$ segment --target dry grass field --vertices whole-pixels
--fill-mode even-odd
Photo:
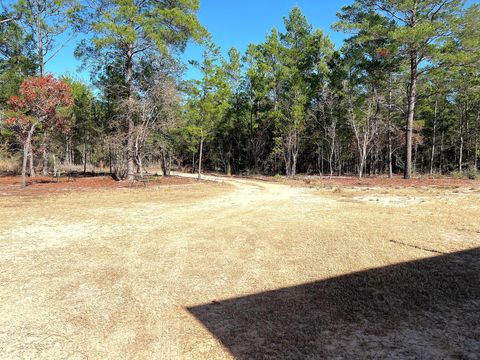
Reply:
[[[365,358],[414,359],[479,359],[480,348],[480,188],[478,183],[443,186],[384,186],[324,183],[286,183],[255,180],[210,178],[218,181],[195,182],[188,180],[139,188],[98,186],[34,192],[37,183],[28,189],[30,197],[6,186],[0,187],[0,359],[282,359]]]

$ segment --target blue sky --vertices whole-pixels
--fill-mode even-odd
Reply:
[[[249,43],[259,43],[263,41],[267,33],[274,27],[283,31],[283,17],[288,15],[289,11],[295,6],[299,6],[311,24],[316,28],[321,28],[339,48],[344,38],[344,34],[333,31],[330,26],[337,21],[336,14],[343,6],[351,4],[354,0],[207,0],[201,0],[200,10],[198,15],[201,23],[206,27],[211,34],[215,43],[220,46],[225,56],[231,47],[237,47],[243,54]],[[73,54],[78,38],[69,42],[47,66],[47,71],[59,75],[68,73],[87,82],[89,78],[87,71],[77,72],[79,64]],[[200,60],[202,51],[199,46],[190,43],[181,59],[186,63],[192,59]],[[185,78],[197,77],[196,69],[189,68],[185,74]],[[467,6],[479,1],[477,0],[467,0]],[[14,0],[6,0],[7,3]]]
[[[221,47],[222,51],[225,55],[231,47],[235,47],[243,53],[249,44],[262,42],[273,27],[283,31],[283,19],[295,5],[299,6],[308,20],[316,28],[321,28],[338,47],[344,38],[343,34],[331,30],[330,26],[337,21],[336,14],[342,7],[353,2],[348,0],[332,0],[328,1],[314,0],[201,0],[199,19],[212,35],[214,42]],[[199,59],[201,55],[201,47],[190,45],[184,55],[184,59]],[[193,68],[187,72],[186,77],[196,76]]]
[[[202,0],[198,16],[201,22],[212,35],[214,42],[221,47],[223,53],[226,54],[229,48],[236,47],[243,52],[250,43],[260,43],[272,28],[283,29],[283,19],[295,5],[299,6],[311,24],[316,28],[320,28],[328,35],[335,44],[340,45],[343,39],[343,34],[334,32],[330,27],[336,20],[336,14],[343,6],[353,2],[348,0],[332,0],[328,1],[314,0]],[[75,60],[73,53],[76,43],[75,39],[68,43],[56,57],[47,64],[47,71],[58,75],[68,73],[82,79],[88,80],[88,72],[77,73],[79,63]],[[191,59],[200,59],[202,50],[198,45],[190,44],[182,57],[185,62]],[[195,69],[190,69],[185,74],[186,78],[196,77]]]

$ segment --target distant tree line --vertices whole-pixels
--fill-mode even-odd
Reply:
[[[402,174],[406,179],[417,173],[467,173],[474,176],[479,167],[480,143],[480,10],[478,3],[467,8],[462,0],[393,1],[381,0],[358,0],[340,10],[335,28],[351,35],[338,50],[321,30],[314,29],[297,6],[284,18],[285,30],[273,29],[262,43],[249,45],[244,55],[232,47],[225,58],[197,19],[198,1],[102,0],[84,2],[43,0],[22,0],[0,13],[0,75],[1,157],[23,161],[23,170],[33,176],[37,167],[47,174],[60,164],[65,167],[80,166],[85,173],[90,165],[108,170],[114,177],[132,179],[152,165],[160,165],[167,176],[173,164],[201,172],[202,168],[232,174],[253,173],[294,175],[301,173],[332,175],[351,175]],[[76,55],[90,72],[94,89],[68,75],[58,80],[69,87],[72,101],[62,98],[45,116],[48,121],[38,122],[39,115],[22,106],[22,84],[34,77],[45,78],[45,64],[55,56],[63,45],[60,40],[81,32],[87,34],[77,48]],[[200,74],[196,79],[185,81],[179,55],[190,40],[202,43],[204,50],[202,58],[191,62]],[[25,124],[36,124],[36,130],[27,142],[27,127],[19,125],[18,118]],[[33,83],[45,87],[45,82]]]
[[[22,164],[22,173],[33,177],[37,168],[45,175],[63,169],[67,171],[80,166],[85,173],[99,167],[118,179],[133,179],[136,172],[142,174],[146,163],[161,163],[164,171],[168,175],[173,155],[173,140],[172,129],[180,126],[181,102],[178,84],[181,76],[181,67],[178,57],[190,40],[202,42],[208,32],[199,24],[196,14],[199,7],[199,0],[95,0],[86,2],[77,0],[20,0],[0,10],[0,117],[1,143],[0,156]],[[45,72],[45,65],[78,34],[83,34],[83,39],[76,48],[75,55],[90,72],[92,87],[67,74],[56,80]],[[37,107],[45,102],[53,106],[43,113],[38,112]],[[51,88],[64,88],[69,98],[59,99],[60,94]]]
[[[227,59],[222,58],[218,49],[211,43],[204,53],[203,60],[197,64],[203,77],[190,82],[184,112],[182,159],[198,169],[199,145],[203,143],[205,167],[227,172],[251,172],[293,175],[303,173],[336,175],[349,174],[365,175],[402,173],[407,179],[414,173],[442,173],[476,171],[478,167],[480,124],[480,89],[479,84],[480,16],[478,4],[465,9],[461,1],[357,1],[338,13],[339,21],[334,27],[352,34],[338,50],[320,30],[314,30],[298,7],[294,8],[284,20],[285,30],[281,33],[274,28],[262,44],[250,45],[243,56],[231,48]]]

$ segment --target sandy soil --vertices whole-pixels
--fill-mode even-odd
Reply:
[[[264,181],[212,177],[210,182],[142,188],[95,188],[28,197],[11,194],[0,198],[0,358],[51,359],[127,359],[376,358],[406,359],[431,358],[477,359],[480,352],[480,191],[472,186],[453,189],[426,188],[410,189],[385,189],[358,187],[302,187]]]

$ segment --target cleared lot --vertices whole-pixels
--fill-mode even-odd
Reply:
[[[214,179],[221,181],[140,188],[92,188],[80,191],[45,193],[30,196],[6,194],[0,200],[0,358],[136,359],[159,358],[213,359],[232,358],[373,358],[477,358],[480,351],[480,192],[477,187],[445,188],[426,187],[401,188],[319,185],[305,186],[237,179]]]

